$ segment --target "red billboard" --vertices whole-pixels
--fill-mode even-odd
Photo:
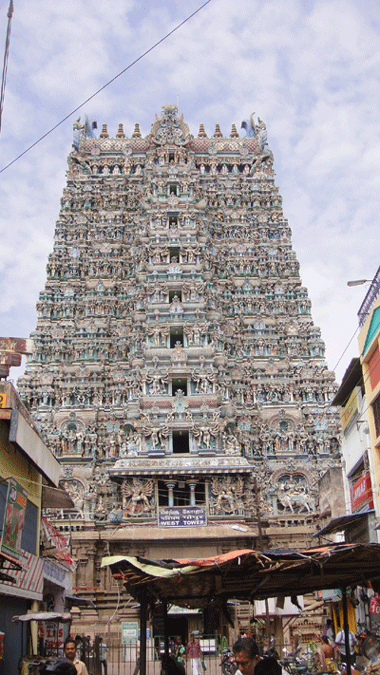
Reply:
[[[362,507],[364,503],[367,503],[369,508],[373,509],[373,498],[370,474],[368,470],[358,479],[352,484],[351,491],[351,495],[352,511],[355,512],[359,510],[359,507]]]

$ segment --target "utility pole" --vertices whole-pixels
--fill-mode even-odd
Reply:
[[[4,102],[7,72],[9,52],[10,41],[11,27],[11,22],[13,14],[14,7],[13,0],[10,0],[10,2],[7,15],[8,19],[6,38],[4,58],[3,67],[2,82],[1,86],[0,107],[0,134],[1,132],[2,115]]]

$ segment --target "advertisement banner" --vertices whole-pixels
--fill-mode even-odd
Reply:
[[[46,656],[55,657],[63,647],[64,630],[62,625],[57,622],[44,622],[40,621],[38,624],[38,638],[43,640],[44,644],[44,648],[46,651]]]
[[[373,499],[370,472],[368,471],[354,482],[351,487],[351,493],[352,511],[355,512],[360,508],[362,509],[364,503],[367,501],[369,508],[373,508]]]
[[[377,615],[380,615],[380,598],[379,594],[375,593],[372,597],[371,599],[370,606],[370,613]]]
[[[42,520],[45,535],[48,542],[53,546],[55,550],[52,554],[58,559],[64,560],[71,567],[75,570],[75,566],[70,554],[68,541],[61,534],[44,516]]]
[[[24,523],[28,492],[13,478],[9,478],[8,483],[8,490],[6,503],[1,541],[1,551],[12,556],[17,559],[20,559],[21,551],[21,539]]]
[[[358,409],[358,404],[357,393],[356,388],[351,394],[346,404],[342,409],[340,413],[341,419],[341,423],[343,432],[349,424],[357,413]]]

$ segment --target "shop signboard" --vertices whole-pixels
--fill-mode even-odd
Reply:
[[[346,429],[357,414],[358,410],[358,406],[357,393],[356,388],[351,394],[346,404],[342,409],[340,413],[341,418],[341,422],[343,431],[347,430]]]
[[[371,599],[370,606],[370,613],[373,614],[378,615],[376,616],[380,617],[380,598],[379,594],[375,593],[372,597]]]
[[[363,504],[368,502],[368,508],[373,509],[373,499],[371,481],[370,474],[368,470],[359,478],[352,484],[351,491],[352,511],[355,512],[359,510],[363,510]]]
[[[64,630],[62,625],[57,622],[46,622],[38,621],[38,638],[43,640],[44,648],[47,656],[56,656],[63,647]]]
[[[1,542],[1,552],[12,556],[13,558],[20,559],[21,543],[21,539],[24,523],[28,492],[13,478],[8,478],[8,488],[7,497],[4,514],[4,518]]]
[[[138,641],[139,625],[137,621],[130,621],[128,622],[122,622],[122,644],[129,644]]]
[[[159,526],[166,527],[191,527],[202,526],[207,524],[205,509],[194,506],[189,506],[185,507],[166,507],[159,510]]]

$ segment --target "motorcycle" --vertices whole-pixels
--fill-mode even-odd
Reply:
[[[357,640],[357,646],[359,654],[364,655],[368,659],[372,661],[378,657],[380,653],[380,629],[378,626],[377,630],[373,631],[367,629],[365,624],[358,623],[359,632],[356,636]]]
[[[283,669],[287,671],[291,675],[305,675],[309,672],[309,668],[307,663],[305,659],[300,656],[301,648],[299,646],[294,652],[286,653],[283,657],[279,662]]]
[[[222,675],[235,675],[237,669],[234,654],[227,648],[222,650],[221,655],[221,659],[220,664],[222,671]]]

